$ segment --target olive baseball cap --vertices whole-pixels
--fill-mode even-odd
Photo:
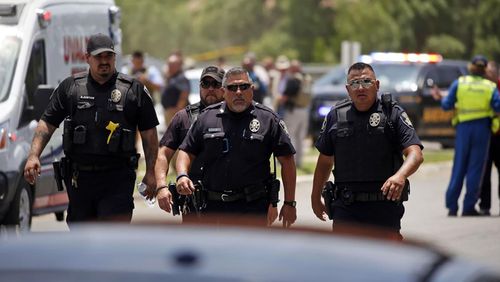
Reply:
[[[95,56],[103,52],[109,52],[116,53],[114,49],[114,43],[112,39],[108,36],[104,34],[100,33],[96,34],[95,34],[90,37],[87,43],[87,53],[93,56]]]
[[[208,76],[214,79],[218,82],[221,83],[223,79],[225,72],[222,68],[215,66],[209,66],[205,68],[204,68],[201,75],[200,80]]]
[[[471,61],[471,64],[479,67],[486,67],[488,63],[488,61],[486,57],[482,55],[477,55],[473,57]]]

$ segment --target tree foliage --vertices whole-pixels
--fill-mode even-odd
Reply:
[[[122,10],[123,49],[127,54],[139,48],[156,57],[164,58],[173,50],[182,50],[185,55],[212,60],[221,55],[239,57],[246,51],[252,50],[260,57],[283,54],[308,62],[335,63],[340,56],[340,44],[343,40],[360,41],[364,53],[375,51],[438,52],[448,58],[467,59],[478,52],[498,61],[500,57],[500,21],[496,18],[500,13],[500,6],[496,0],[407,0],[403,1],[383,0],[228,0],[115,0]]]

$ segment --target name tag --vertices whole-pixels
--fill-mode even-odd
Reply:
[[[96,98],[92,96],[80,96],[80,98],[79,96],[80,100],[93,100]]]
[[[218,132],[222,131],[222,128],[208,128],[208,132]]]

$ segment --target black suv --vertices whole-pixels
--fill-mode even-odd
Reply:
[[[371,64],[380,83],[380,89],[379,93],[390,92],[395,100],[406,110],[421,139],[439,141],[445,146],[452,146],[455,133],[454,129],[451,125],[452,112],[445,112],[441,110],[439,102],[434,101],[430,93],[433,87],[437,86],[441,91],[446,91],[452,82],[460,76],[467,73],[467,61],[439,60],[433,63],[425,62],[391,61],[370,61],[365,59],[364,61]],[[345,88],[347,68],[341,66],[336,66],[314,83],[312,91],[313,98],[311,104],[309,130],[315,141],[318,135],[324,118],[335,103],[349,97]]]

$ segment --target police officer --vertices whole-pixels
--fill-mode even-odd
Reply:
[[[156,185],[154,171],[158,147],[156,127],[158,123],[151,98],[146,88],[136,80],[115,70],[116,55],[112,38],[103,34],[91,35],[87,44],[86,60],[89,65],[89,71],[66,78],[54,91],[49,104],[38,124],[23,175],[29,183],[33,184],[40,173],[40,155],[55,130],[64,119],[63,147],[66,155],[64,175],[69,201],[67,223],[96,220],[117,219],[129,222],[132,218],[134,185],[138,158],[135,147],[136,127],[140,132],[146,159],[146,173],[142,181],[148,186],[149,196],[153,196]]]
[[[283,219],[283,226],[288,227],[296,221],[295,197],[296,169],[293,155],[295,151],[288,136],[285,125],[272,110],[253,101],[253,85],[248,73],[239,66],[226,72],[222,84],[224,88],[224,102],[207,107],[194,124],[181,145],[176,165],[177,173],[177,188],[180,194],[191,194],[195,189],[193,183],[188,174],[191,163],[198,157],[203,158],[204,165],[201,179],[206,200],[201,215],[210,214],[252,215],[258,218],[260,224],[273,223],[273,205],[268,194],[269,184],[272,179],[270,169],[270,155],[274,154],[282,166],[282,175],[284,190],[284,204],[280,211],[279,220]]]
[[[453,120],[456,127],[455,152],[451,178],[446,194],[446,206],[449,216],[456,216],[458,209],[458,201],[462,188],[464,179],[466,176],[466,191],[463,204],[462,216],[476,216],[481,214],[475,208],[479,196],[482,178],[487,158],[491,129],[491,119],[493,111],[500,112],[500,98],[495,84],[484,77],[487,64],[487,60],[484,56],[478,55],[473,58],[468,66],[470,75],[462,76],[452,83],[447,96],[442,99],[441,106],[445,111],[455,109],[456,115]],[[440,100],[442,96],[434,94],[435,99]]]
[[[382,227],[389,231],[390,236],[401,240],[400,229],[400,221],[405,210],[401,200],[406,197],[404,189],[408,177],[415,172],[423,161],[421,142],[417,136],[411,122],[403,109],[387,99],[383,102],[376,96],[380,85],[371,66],[364,63],[356,63],[349,67],[346,88],[350,99],[338,103],[325,118],[321,133],[315,145],[320,153],[315,170],[311,198],[313,211],[319,219],[324,220],[327,209],[333,219],[333,229],[347,222]],[[321,200],[321,193],[332,167],[335,180],[334,199],[326,208]],[[403,153],[406,158],[402,159]]]
[[[169,165],[176,151],[184,139],[191,125],[197,118],[200,113],[205,107],[223,101],[223,94],[222,81],[225,71],[217,66],[207,66],[202,72],[200,79],[200,102],[188,106],[175,114],[165,133],[161,139],[160,144],[157,161],[155,168],[157,185],[157,196],[159,207],[167,212],[171,212],[172,196],[167,187],[166,176],[168,173]],[[201,166],[201,164],[194,164],[190,172],[191,179],[194,179],[195,170]],[[198,163],[201,159],[196,160]]]

